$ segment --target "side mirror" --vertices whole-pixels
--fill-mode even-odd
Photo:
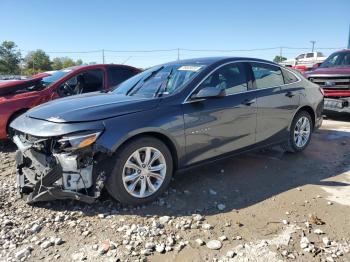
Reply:
[[[196,94],[192,95],[191,99],[199,99],[214,98],[218,98],[226,96],[226,94],[225,89],[221,89],[216,87],[204,87]]]

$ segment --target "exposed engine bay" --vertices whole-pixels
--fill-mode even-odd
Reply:
[[[56,199],[74,199],[86,202],[91,203],[98,198],[103,187],[103,183],[105,180],[104,171],[99,170],[93,146],[88,146],[81,150],[75,151],[64,150],[63,146],[66,141],[65,139],[55,137],[51,138],[39,138],[23,133],[17,132],[13,139],[19,150],[16,155],[17,169],[17,183],[22,197],[26,197],[28,203],[32,203],[40,201],[46,201]]]
[[[24,83],[13,86],[0,88],[0,96],[7,96],[14,95],[18,94],[31,92],[40,91],[46,88],[46,84],[45,86],[42,81],[38,80]]]

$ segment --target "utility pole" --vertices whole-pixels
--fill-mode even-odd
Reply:
[[[102,49],[102,63],[105,64],[105,60],[104,49]]]
[[[314,48],[316,41],[313,40],[309,42],[312,43],[312,52],[314,52]]]
[[[178,47],[177,52],[177,60],[180,60],[180,49]]]

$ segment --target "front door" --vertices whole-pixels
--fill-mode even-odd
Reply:
[[[59,86],[57,87],[56,91],[59,97],[63,97],[72,95],[83,94],[91,92],[102,91],[104,88],[104,71],[101,69],[93,69],[89,70],[83,71],[74,75],[67,80]]]
[[[246,147],[255,143],[256,113],[256,101],[255,90],[251,90],[251,84],[247,76],[247,64],[234,62],[220,67],[208,76],[201,84],[194,93],[196,93],[204,87],[215,87],[226,90],[226,97],[197,100],[188,99],[183,106],[184,113],[187,159],[187,164],[194,163],[239,149]]]

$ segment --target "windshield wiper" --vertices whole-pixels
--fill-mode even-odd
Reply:
[[[164,68],[164,66],[161,66],[159,69],[152,71],[150,75],[144,79],[143,83],[154,77],[156,74]]]
[[[139,80],[127,91],[125,95],[127,95],[125,96],[129,95],[130,92],[140,83],[141,79]]]
[[[172,69],[174,68],[172,68],[167,77],[165,81],[162,83],[160,85],[157,89],[154,95],[154,97],[160,96],[164,94],[166,90],[168,83],[172,75],[174,70]]]
[[[128,95],[132,95],[136,93],[146,82],[152,78],[160,71],[165,67],[163,66],[162,66],[156,70],[152,71],[150,75],[143,79],[142,83],[139,85],[138,85],[141,80],[141,79],[125,94]],[[137,90],[136,88],[137,86]],[[135,92],[134,90],[135,88]]]

